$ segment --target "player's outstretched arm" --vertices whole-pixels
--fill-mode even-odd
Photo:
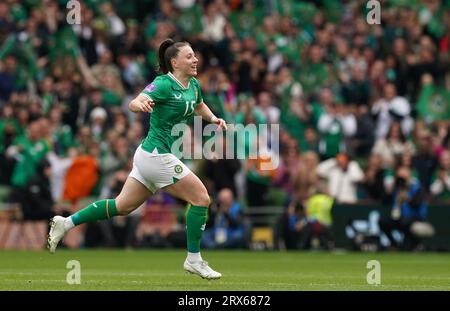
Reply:
[[[225,121],[223,119],[219,118],[216,117],[205,103],[204,102],[197,106],[195,111],[197,115],[200,115],[203,119],[215,124],[216,124],[223,130],[227,130],[227,126]]]
[[[149,97],[145,95],[141,94],[138,95],[138,96],[129,103],[129,110],[135,113],[142,112],[146,112],[151,113],[153,109],[154,104],[153,100]]]

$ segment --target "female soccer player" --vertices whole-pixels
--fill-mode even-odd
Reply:
[[[119,195],[114,199],[99,200],[74,214],[66,218],[59,216],[52,218],[47,247],[53,254],[57,246],[68,230],[80,224],[100,220],[108,219],[117,215],[127,215],[145,202],[149,195],[159,189],[190,203],[186,216],[187,246],[188,254],[183,266],[185,270],[207,279],[218,279],[222,275],[209,267],[207,262],[202,259],[200,252],[200,244],[202,233],[205,228],[208,207],[211,202],[206,188],[197,176],[191,172],[187,166],[171,153],[171,146],[175,139],[171,134],[172,127],[176,124],[184,121],[195,112],[204,119],[216,124],[223,130],[227,129],[225,121],[216,117],[203,101],[200,86],[198,80],[194,78],[197,74],[197,67],[198,61],[189,43],[185,42],[175,42],[169,38],[161,43],[159,50],[159,62],[160,70],[163,74],[159,76],[150,84],[134,99],[129,103],[129,108],[133,113],[142,112],[151,113],[151,127],[147,136],[135,152],[133,167]]]

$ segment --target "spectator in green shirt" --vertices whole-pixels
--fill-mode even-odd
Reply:
[[[42,138],[42,123],[39,119],[30,124],[27,130],[27,134],[16,138],[13,143],[6,152],[7,156],[16,160],[11,181],[12,185],[18,187],[24,187],[32,176],[35,174],[37,164],[43,159],[50,148],[47,142]]]

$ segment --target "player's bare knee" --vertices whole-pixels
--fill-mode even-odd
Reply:
[[[206,192],[199,194],[191,203],[192,205],[209,207],[210,203],[211,203],[210,198],[207,192]]]

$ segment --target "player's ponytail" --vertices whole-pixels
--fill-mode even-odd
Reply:
[[[158,69],[159,72],[165,74],[169,72],[173,72],[172,64],[171,63],[171,59],[176,57],[180,48],[190,44],[187,42],[175,42],[171,39],[165,39],[160,45],[158,53],[159,68]]]

